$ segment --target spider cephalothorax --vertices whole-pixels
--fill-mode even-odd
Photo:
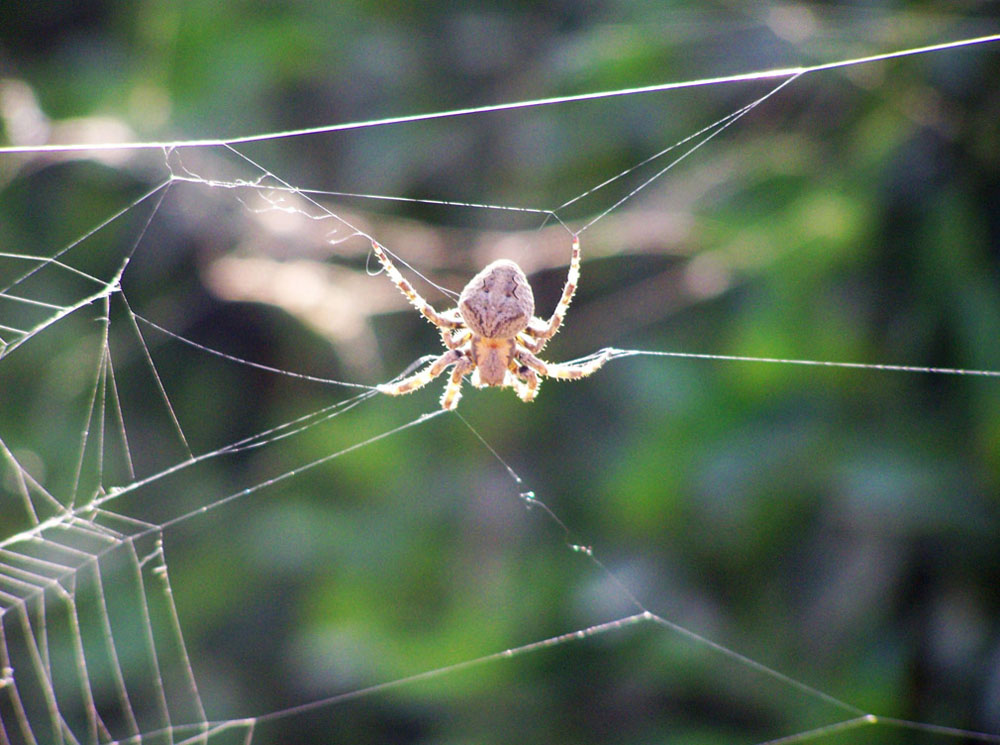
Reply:
[[[577,379],[591,374],[603,365],[609,356],[605,353],[579,364],[553,364],[544,362],[536,356],[558,329],[575,291],[579,276],[580,258],[579,240],[574,235],[570,268],[561,298],[552,316],[546,321],[534,316],[534,297],[526,276],[516,263],[506,260],[495,261],[484,268],[463,289],[456,308],[440,313],[418,294],[396,268],[378,243],[372,242],[373,249],[388,274],[415,308],[440,330],[447,351],[419,372],[395,382],[378,386],[379,391],[392,395],[400,395],[421,388],[453,365],[454,369],[441,401],[443,408],[451,409],[458,405],[462,377],[471,373],[470,383],[478,387],[489,386],[514,387],[523,401],[533,401],[540,383],[539,376],[569,379]]]

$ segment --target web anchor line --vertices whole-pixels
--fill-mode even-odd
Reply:
[[[623,349],[610,347],[581,359],[588,359],[606,352],[610,354],[610,359],[618,359],[635,356],[666,357],[733,362],[763,363],[892,372],[1000,378],[1000,371],[980,369],[876,363],[849,362],[788,358],[667,351]]]
[[[650,622],[708,649],[738,664],[851,715],[850,719],[838,721],[808,730],[766,741],[758,745],[790,745],[838,733],[875,725],[971,739],[979,742],[1000,744],[1000,735],[898,718],[879,716],[781,672],[649,610],[615,573],[598,558],[592,546],[574,542],[571,529],[550,507],[537,498],[534,491],[522,491],[518,495],[528,510],[537,507],[564,532],[565,544],[570,551],[584,555],[603,575],[607,577],[639,612],[617,620],[514,649],[490,655],[446,668],[431,671],[366,689],[370,691],[407,683],[529,651],[533,649],[591,636],[644,622]],[[490,443],[466,418],[456,411],[456,415],[507,472],[518,489],[525,481],[502,457]],[[906,372],[946,372],[956,374],[984,374],[999,376],[996,372],[890,365],[875,368]],[[817,364],[853,368],[868,368],[872,366],[855,363],[830,363],[806,360],[793,360],[798,364]],[[609,348],[591,356],[597,356],[608,350],[613,358],[646,354],[639,350],[624,350]],[[787,362],[779,359],[742,357],[737,361],[752,362]],[[325,700],[330,703],[337,703],[355,695],[351,693]],[[707,357],[702,355],[664,353],[656,356]],[[719,356],[707,355],[708,360]]]
[[[94,152],[112,150],[169,150],[181,148],[229,146],[294,137],[300,137],[335,132],[524,109],[545,106],[612,98],[731,83],[794,77],[811,73],[990,43],[1000,41],[1000,34],[992,34],[900,50],[806,66],[792,67],[677,82],[672,82],[587,93],[567,95],[417,114],[388,117],[379,119],[288,130],[280,132],[232,137],[149,142],[79,143],[50,145],[0,146],[0,153]]]

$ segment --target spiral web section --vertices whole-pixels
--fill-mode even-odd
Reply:
[[[98,509],[86,516],[58,518],[27,540],[11,542],[3,549],[0,640],[4,673],[2,717],[4,742],[127,742],[166,743],[180,740],[205,741],[210,730],[188,658],[172,596],[160,531],[154,526]]]
[[[469,442],[480,441],[502,462],[526,507],[543,511],[566,535],[567,546],[613,582],[631,610],[613,620],[345,692],[238,719],[215,720],[206,709],[173,596],[164,541],[170,530],[250,495],[299,478],[313,468],[440,417],[437,409],[245,485],[206,497],[197,487],[200,466],[268,446],[328,423],[377,395],[369,385],[276,370],[185,339],[165,324],[132,310],[129,285],[131,266],[157,251],[149,234],[169,197],[181,191],[226,194],[241,213],[264,216],[286,215],[318,222],[337,242],[369,237],[362,224],[322,206],[327,194],[294,186],[227,143],[155,145],[166,178],[51,254],[0,253],[0,377],[14,356],[65,352],[68,381],[25,381],[22,366],[0,380],[8,405],[15,406],[18,386],[47,385],[53,399],[52,413],[24,412],[33,425],[13,436],[0,433],[4,483],[0,543],[0,745],[55,743],[253,743],[256,729],[427,679],[440,678],[602,636],[629,634],[639,627],[675,637],[723,657],[743,677],[785,687],[802,708],[817,710],[820,723],[767,741],[804,742],[880,724],[944,737],[1000,743],[1000,735],[877,716],[689,630],[648,608],[608,571],[590,547],[572,537],[561,521],[474,428]],[[292,377],[323,385],[340,394],[336,403],[220,446],[201,447],[174,408],[167,374],[154,349],[164,342],[195,348],[196,353],[267,373]],[[636,188],[636,193],[804,72],[786,71],[774,89],[664,153],[666,166]],[[152,435],[131,418],[119,371],[124,357],[131,376],[142,378],[144,394],[158,399],[161,416]],[[36,451],[45,451],[47,427],[63,426],[77,433],[74,461],[53,465],[43,482],[37,453],[16,444],[37,437]],[[187,150],[220,154],[237,176],[206,176],[186,163]],[[76,259],[75,249],[114,235],[117,254],[97,268]],[[895,367],[901,371],[997,377],[997,371]],[[663,356],[671,352],[615,349],[610,357]],[[762,359],[766,363],[839,365],[830,361]],[[186,495],[179,512],[163,495]],[[535,210],[556,220],[559,211]]]

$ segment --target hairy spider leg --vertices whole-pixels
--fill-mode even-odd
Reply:
[[[468,342],[471,338],[471,332],[465,327],[457,308],[439,314],[447,320],[453,320],[448,316],[454,316],[460,326],[457,330],[444,327],[439,327],[439,331],[441,335],[443,344],[449,349],[456,349]]]
[[[579,363],[547,363],[537,357],[526,350],[521,350],[517,357],[523,362],[525,366],[542,376],[560,379],[579,379],[590,375],[602,367],[610,358],[610,350],[605,350],[597,356],[587,361]]]
[[[412,305],[431,323],[440,328],[455,329],[464,325],[448,313],[440,314],[424,299],[402,275],[391,261],[381,246],[373,239],[371,243],[376,256],[389,276]]]
[[[474,366],[472,362],[468,357],[462,356],[453,369],[450,379],[441,398],[441,407],[446,410],[451,410],[457,407],[461,394],[461,386],[464,376],[471,372]]]
[[[518,395],[522,401],[527,402],[533,401],[536,395],[540,384],[540,380],[536,372],[525,365],[522,365],[514,371],[512,378],[514,386]]]
[[[560,299],[552,315],[547,322],[536,317],[532,319],[524,333],[534,338],[534,342],[530,344],[531,351],[536,353],[541,351],[547,342],[558,330],[574,295],[579,281],[581,256],[580,242],[578,236],[573,235],[571,258],[567,279]]]
[[[467,360],[464,354],[456,349],[450,349],[424,368],[414,374],[397,381],[376,386],[377,391],[390,395],[403,395],[422,388],[439,376],[451,365]]]

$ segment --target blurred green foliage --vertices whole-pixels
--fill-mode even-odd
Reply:
[[[158,524],[252,486],[254,492],[168,529],[164,541],[182,624],[211,720],[254,716],[438,669],[636,612],[617,582],[566,543],[586,545],[644,608],[867,712],[1000,734],[1000,383],[988,378],[632,356],[572,385],[548,381],[530,407],[507,391],[466,391],[459,411],[354,448],[435,408],[442,383],[404,399],[375,398],[300,436],[206,464],[129,496],[117,509]],[[547,359],[567,360],[605,346],[700,353],[1000,370],[1000,45],[994,44],[803,76],[584,233],[582,286]],[[143,140],[220,138],[830,61],[989,33],[1000,28],[991,3],[802,6],[617,2],[493,4],[142,2],[9,4],[0,9],[0,77],[25,83],[54,128],[105,116]],[[370,693],[258,727],[256,742],[758,742],[806,731],[850,715],[668,628],[646,624]],[[766,93],[760,81],[272,141],[240,149],[297,187],[552,209]],[[256,228],[252,211],[222,189],[176,184],[158,208],[148,199],[68,253],[67,262],[107,278],[135,245],[122,287],[135,311],[201,344],[263,365],[373,385],[441,345],[416,313],[380,314],[370,320],[378,366],[358,375],[320,335],[275,306],[220,301],[202,283],[205,264],[243,245]],[[0,439],[15,451],[34,454],[53,494],[69,493],[100,344],[96,309],[75,314],[0,362]],[[112,163],[0,154],[0,251],[52,256],[166,178],[163,154]],[[215,449],[352,394],[231,364],[143,329],[164,386],[194,453]],[[137,476],[157,472],[186,458],[122,309],[113,311],[111,347]],[[352,201],[329,204],[382,220],[473,235],[538,227],[540,218],[470,208]],[[558,214],[573,228],[608,208],[669,161],[661,159]],[[879,727],[819,738],[820,742],[956,742],[955,738]],[[256,175],[229,153],[183,151],[202,176]],[[60,272],[41,272],[32,290],[58,304],[77,293]],[[8,480],[0,497],[0,539],[26,520]],[[542,315],[555,303],[565,268],[532,277]],[[422,272],[416,228],[389,246]],[[453,239],[451,277],[471,276],[477,268]],[[351,451],[291,479],[268,480],[345,448]],[[129,481],[118,460],[103,479]],[[549,510],[519,499],[529,489]],[[23,269],[6,264],[3,285]]]

